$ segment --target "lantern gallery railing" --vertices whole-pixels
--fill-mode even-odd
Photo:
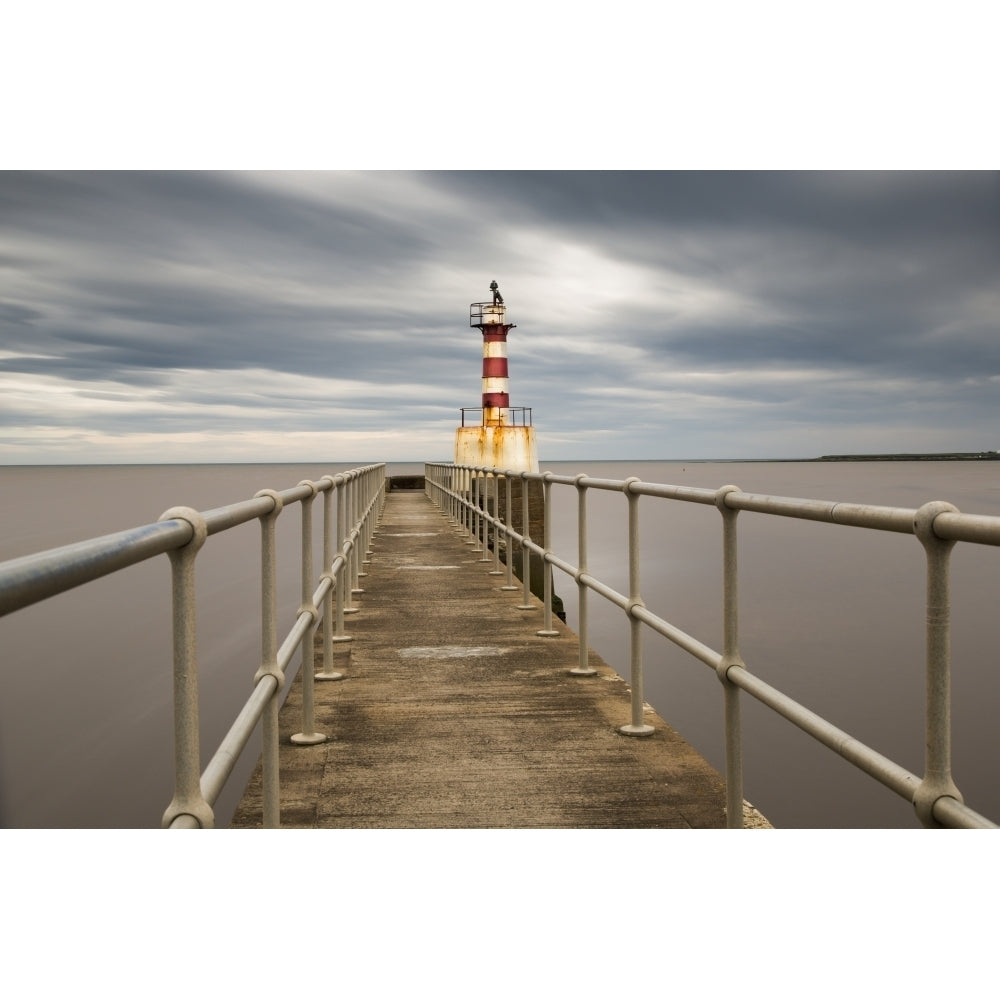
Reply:
[[[461,410],[462,418],[462,427],[483,425],[486,421],[486,416],[488,412],[499,413],[500,424],[512,426],[532,426],[532,407],[498,407],[494,408],[472,407],[465,407]]]
[[[262,490],[252,499],[202,513],[186,507],[169,508],[157,523],[0,563],[0,615],[9,613],[163,553],[172,563],[175,780],[174,796],[162,819],[166,828],[202,828],[214,826],[213,807],[258,722],[262,720],[263,826],[279,826],[278,715],[285,670],[298,649],[302,659],[303,711],[302,732],[292,736],[293,742],[311,744],[327,739],[314,730],[313,643],[318,622],[323,622],[323,670],[314,677],[333,680],[341,676],[332,670],[334,642],[344,639],[344,614],[357,610],[350,606],[352,591],[358,592],[360,568],[385,498],[385,465],[374,465],[301,483],[282,492]],[[250,696],[203,773],[199,774],[199,708],[194,563],[207,537],[256,519],[261,523],[262,656]],[[301,503],[302,602],[294,625],[278,647],[275,524],[280,513],[294,503]],[[312,504],[318,493],[324,495],[323,566],[318,582],[313,579]],[[334,492],[337,496],[336,527],[331,509]]]
[[[552,634],[552,567],[575,579],[579,592],[579,665],[573,673],[589,674],[587,594],[592,591],[623,610],[630,624],[631,719],[619,731],[641,737],[654,731],[643,720],[642,625],[652,629],[715,671],[722,685],[725,710],[727,813],[729,826],[743,826],[743,790],[740,691],[744,691],[913,804],[924,826],[995,827],[994,823],[965,806],[951,775],[950,643],[949,556],[956,542],[1000,546],[1000,517],[963,514],[946,502],[931,502],[916,510],[748,494],[731,485],[715,490],[641,482],[637,477],[621,481],[437,464],[425,466],[426,492],[444,513],[487,546],[491,539],[498,571],[501,539],[509,552],[515,544],[541,556],[544,576],[544,626],[538,635]],[[849,735],[754,675],[740,657],[738,628],[737,515],[743,511],[915,535],[927,553],[925,763],[923,777],[917,776]],[[642,600],[639,575],[640,536],[639,499],[645,497],[716,506],[722,517],[723,579],[723,650],[718,652],[655,614]],[[587,498],[589,489],[622,493],[627,500],[629,593],[624,595],[589,574],[587,566]],[[543,482],[545,511],[550,512],[552,486],[574,487],[578,498],[578,566],[552,551],[550,518],[546,516],[543,541],[529,537],[528,483]],[[522,531],[511,522],[512,490],[521,490]],[[530,559],[522,559],[524,606],[529,606]],[[509,586],[512,559],[506,559]]]

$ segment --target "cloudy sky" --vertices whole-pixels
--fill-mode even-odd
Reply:
[[[190,461],[398,461],[449,458],[460,407],[479,404],[482,339],[468,324],[468,307],[498,281],[516,328],[509,338],[511,404],[533,407],[541,460],[801,457],[848,452],[1000,448],[1000,175],[987,172],[576,172],[541,171],[45,172],[0,173],[0,462],[11,463]]]

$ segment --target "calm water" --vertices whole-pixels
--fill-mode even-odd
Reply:
[[[0,708],[0,823],[10,827],[156,827],[172,793],[171,683],[168,561],[140,565],[1,620],[4,682]],[[918,775],[923,765],[923,549],[913,537],[745,513],[740,514],[741,652],[751,671]],[[346,465],[0,467],[1,560],[154,521],[167,507],[182,504],[204,510],[343,469]],[[547,463],[555,472],[716,487],[732,482],[749,492],[916,508],[930,499],[948,499],[964,511],[1000,515],[1000,463],[613,463]],[[912,807],[744,695],[746,795],[780,827],[913,827]],[[1000,817],[1000,794],[995,777],[1000,741],[993,719],[1000,705],[1000,679],[993,663],[996,595],[1000,592],[1000,554],[993,548],[958,545],[953,560],[954,775],[969,805],[994,819]],[[198,563],[202,746],[206,762],[249,692],[259,656],[259,530],[251,523],[210,539]],[[721,648],[721,520],[715,508],[642,498],[642,594],[647,606],[715,649]],[[712,672],[648,630],[644,636],[646,699],[715,765],[723,768],[722,691]],[[589,570],[620,590],[627,590],[625,499],[592,490],[590,506]],[[627,677],[628,627],[622,612],[591,594],[590,642],[606,660]],[[299,605],[298,511],[278,520],[282,635]],[[553,544],[576,561],[576,490],[553,489]],[[260,746],[254,740],[230,792],[216,805],[219,826],[228,821]],[[576,626],[576,585],[557,573],[556,589],[565,602],[571,628]],[[389,473],[422,472],[422,464],[398,463]]]

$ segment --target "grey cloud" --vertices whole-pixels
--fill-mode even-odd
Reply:
[[[973,435],[989,418],[1000,373],[1000,196],[996,173],[516,172],[368,174],[304,178],[222,173],[0,173],[0,377],[57,376],[84,401],[99,381],[166,395],[170,408],[116,417],[114,392],[105,393],[108,408],[85,418],[95,427],[191,430],[252,428],[263,406],[289,427],[307,419],[314,402],[277,383],[282,376],[335,380],[360,387],[330,419],[343,428],[447,426],[459,407],[477,405],[481,346],[467,323],[467,302],[486,297],[489,279],[499,279],[518,326],[509,342],[512,404],[532,406],[553,433],[581,433],[597,419],[615,434],[638,425],[658,428],[646,446],[663,449],[662,420],[709,430],[720,417],[701,404],[671,412],[671,402],[694,385],[687,373],[743,373],[724,387],[701,383],[701,397],[744,407],[746,427],[877,418],[866,385],[905,384],[911,397]],[[590,255],[594,272],[565,305],[561,287],[582,277],[558,270],[547,254],[565,245]],[[825,378],[801,386],[768,380],[769,371],[842,372],[844,384]],[[598,391],[632,387],[658,391],[653,413]],[[274,372],[275,386],[242,390],[242,372]],[[179,371],[213,372],[211,388],[186,386]],[[780,455],[782,438],[777,434],[755,446]],[[913,418],[898,407],[884,417],[887,423]],[[4,420],[19,421],[8,401]]]

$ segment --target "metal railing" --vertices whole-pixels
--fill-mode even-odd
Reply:
[[[512,426],[532,426],[532,407],[498,407],[494,408],[472,407],[462,407],[461,411],[462,419],[461,427],[483,425],[486,421],[486,414],[489,410],[493,412],[502,411],[506,414],[499,419],[502,424]],[[466,414],[478,416],[467,418]]]
[[[552,628],[552,568],[558,569],[575,580],[579,593],[579,665],[571,672],[583,675],[595,673],[588,663],[588,591],[592,591],[624,611],[630,627],[629,656],[632,719],[619,730],[629,736],[648,736],[654,729],[644,722],[642,625],[648,627],[712,669],[722,684],[725,713],[726,814],[729,827],[743,826],[743,781],[740,691],[744,691],[913,805],[923,826],[996,827],[994,823],[966,806],[951,774],[950,629],[950,553],[957,542],[1000,546],[1000,517],[962,514],[952,504],[936,501],[910,509],[749,494],[730,484],[715,490],[644,482],[635,477],[622,481],[502,470],[437,463],[425,465],[426,492],[447,516],[488,550],[492,536],[496,572],[499,568],[501,541],[510,555],[515,544],[541,557],[544,575],[544,626],[538,636],[558,635]],[[926,552],[926,638],[925,763],[923,776],[915,775],[755,676],[740,656],[738,614],[737,515],[743,511],[915,535]],[[638,500],[644,496],[717,507],[722,519],[723,577],[723,649],[717,651],[655,614],[643,603],[639,572],[641,539]],[[616,492],[626,497],[628,522],[628,594],[620,593],[587,572],[587,498],[589,489]],[[578,566],[552,551],[550,519],[552,486],[574,487],[578,498]],[[544,483],[545,528],[542,543],[530,537],[527,484],[532,481]],[[517,482],[521,491],[522,531],[511,523],[512,487]],[[530,559],[523,557],[523,608],[530,607]],[[504,484],[506,504],[501,518],[500,483]],[[507,582],[510,586],[512,558],[507,556]]]
[[[478,327],[484,325],[483,321],[484,316],[488,316],[492,319],[493,314],[489,312],[494,307],[502,304],[491,299],[486,301],[473,303],[470,304],[470,327]],[[506,324],[512,327],[515,324]]]
[[[278,715],[286,668],[300,649],[303,698],[302,731],[292,736],[293,743],[323,743],[328,737],[315,731],[313,681],[340,679],[333,667],[333,643],[346,641],[343,616],[357,610],[350,605],[374,531],[385,497],[385,465],[377,464],[300,483],[287,491],[261,490],[252,499],[200,513],[188,507],[170,508],[155,523],[0,563],[0,615],[5,615],[160,554],[168,555],[172,569],[175,793],[162,818],[164,828],[205,828],[214,826],[213,807],[257,725],[262,720],[263,826],[279,827]],[[256,519],[261,527],[261,658],[248,699],[204,770],[200,772],[198,669],[194,566],[207,537]],[[295,503],[301,503],[302,601],[293,627],[278,646],[275,523],[282,510]],[[312,504],[317,494],[323,494],[323,570],[316,583],[313,567]],[[314,640],[318,623],[323,622],[323,669],[314,675]],[[332,507],[334,492],[337,497],[335,526]]]

